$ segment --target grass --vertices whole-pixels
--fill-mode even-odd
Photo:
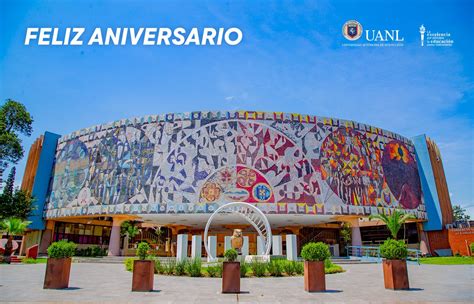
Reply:
[[[24,258],[23,260],[22,258],[22,263],[27,264],[42,264],[47,263],[47,258],[39,258],[35,259],[31,258]]]
[[[420,263],[422,264],[443,265],[457,265],[474,264],[474,257],[466,257],[462,256],[458,257],[455,256],[451,257],[434,257],[420,258]]]
[[[301,276],[304,272],[303,262],[289,261],[282,259],[280,260],[276,259],[269,262],[261,262],[255,261],[249,264],[245,263],[241,263],[241,277],[267,277],[272,276],[276,277],[285,276]],[[198,277],[202,276],[207,277],[222,277],[222,263],[207,264],[201,265],[200,261],[196,261],[190,260],[185,262],[177,263],[173,262],[164,264],[162,265],[157,259],[155,262],[155,274],[159,274]],[[325,260],[325,274],[331,274],[345,272],[345,271],[341,266],[334,264],[329,260]],[[137,258],[127,258],[124,262],[126,271],[133,271],[133,261]]]

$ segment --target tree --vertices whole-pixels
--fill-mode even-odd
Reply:
[[[21,134],[26,136],[30,136],[33,130],[32,127],[33,119],[24,105],[8,98],[5,103],[0,108],[0,179],[2,176],[9,163],[15,164],[24,156],[24,151],[21,144],[22,142],[19,136]]]
[[[371,215],[368,220],[377,219],[378,219],[385,223],[390,231],[394,239],[397,239],[398,232],[404,223],[409,219],[414,219],[415,217],[411,214],[406,214],[398,210],[394,210],[394,212],[389,216],[384,215],[386,214],[381,214]]]
[[[123,236],[127,236],[131,238],[132,238],[139,234],[140,230],[139,230],[138,226],[136,226],[134,222],[129,221],[125,221],[121,226],[121,233]]]
[[[455,221],[468,221],[470,220],[470,216],[467,214],[466,213],[466,209],[463,208],[459,205],[454,205],[453,208],[453,216]]]
[[[3,192],[0,196],[0,219],[13,218],[19,218],[25,220],[31,213],[34,209],[33,203],[34,199],[28,192],[20,189],[14,190],[15,167],[13,167],[10,173],[4,188]]]
[[[31,222],[27,221],[17,218],[4,219],[4,220],[0,222],[1,231],[7,234],[7,242],[5,245],[4,257],[6,262],[10,264],[10,258],[12,253],[13,245],[13,236],[23,234],[27,227]]]
[[[345,244],[346,244],[351,240],[352,234],[352,230],[350,224],[346,223],[344,223],[341,228],[340,233],[341,236]]]

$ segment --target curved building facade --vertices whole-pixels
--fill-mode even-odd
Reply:
[[[225,111],[221,112],[197,112],[156,115],[127,119],[83,129],[61,137],[45,134],[38,151],[31,149],[29,158],[34,159],[36,152],[39,163],[29,159],[23,183],[39,198],[37,220],[51,222],[91,219],[131,218],[164,226],[180,225],[191,229],[203,229],[208,216],[220,206],[229,202],[249,202],[265,213],[275,228],[302,227],[352,220],[380,213],[389,214],[395,208],[414,215],[419,222],[427,222],[439,209],[433,201],[429,178],[424,174],[426,159],[418,155],[415,141],[381,128],[346,120],[307,115],[273,112]],[[47,229],[49,225],[39,224],[38,229]],[[427,202],[426,191],[431,195]]]
[[[45,212],[46,218],[92,215],[127,214],[211,213],[221,205],[231,201],[241,201],[255,204],[266,214],[363,215],[385,212],[389,209],[400,208],[423,220],[426,216],[423,201],[420,180],[413,145],[409,139],[379,128],[351,121],[297,114],[249,112],[194,112],[187,114],[171,114],[123,120],[78,131],[59,139],[53,173],[52,191]]]

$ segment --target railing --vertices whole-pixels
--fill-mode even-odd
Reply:
[[[357,257],[370,260],[374,260],[381,263],[382,258],[380,254],[380,248],[376,246],[346,246],[348,257]],[[416,249],[408,249],[408,254],[407,261],[416,261],[417,264],[420,264],[419,259],[421,255],[421,251]]]

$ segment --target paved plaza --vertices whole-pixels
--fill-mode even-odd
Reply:
[[[58,302],[123,303],[127,302],[142,303],[348,303],[358,303],[437,302],[441,303],[454,302],[474,303],[474,266],[470,265],[441,266],[435,265],[409,265],[410,285],[413,289],[405,291],[384,290],[381,264],[355,265],[344,265],[346,273],[327,275],[327,293],[306,293],[303,289],[303,277],[261,278],[246,278],[241,281],[243,294],[220,294],[221,278],[199,278],[166,276],[160,275],[155,276],[155,291],[150,293],[131,293],[131,273],[125,271],[123,265],[115,264],[74,263],[71,271],[70,288],[66,290],[42,290],[45,264],[23,265],[0,265],[0,302]]]

